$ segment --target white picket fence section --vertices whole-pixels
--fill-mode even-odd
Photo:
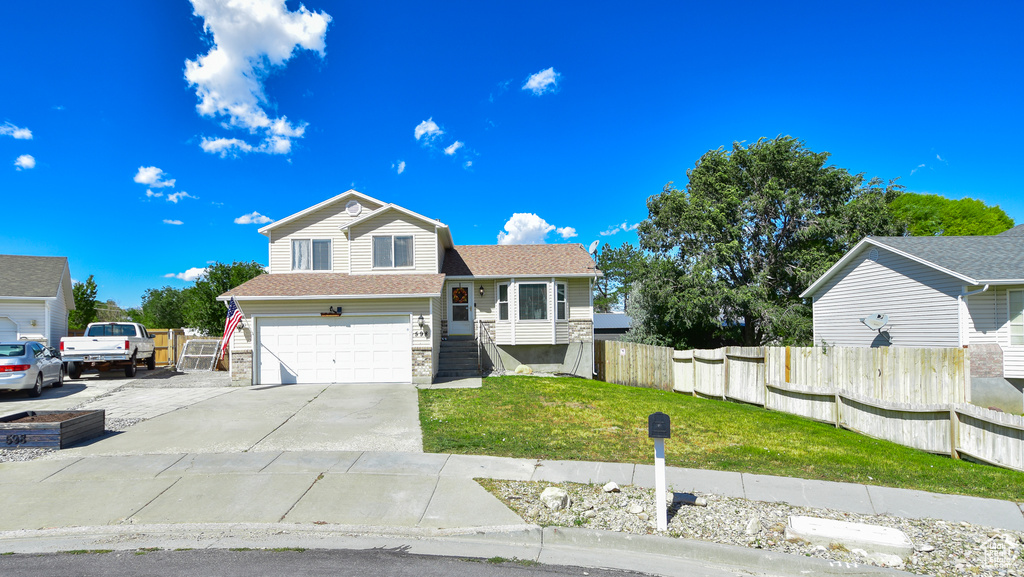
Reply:
[[[965,457],[1024,472],[1024,418],[970,405],[970,366],[968,349],[951,348],[743,347],[727,347],[722,349],[674,351],[672,358],[673,391],[749,403],[835,425],[872,437],[935,453]]]

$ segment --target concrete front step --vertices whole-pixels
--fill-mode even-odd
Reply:
[[[477,377],[481,377],[481,372],[475,368],[471,370],[446,370],[442,369],[438,371],[436,378],[454,378]]]
[[[475,360],[470,362],[465,362],[453,363],[443,362],[439,364],[439,370],[478,370],[479,364]]]

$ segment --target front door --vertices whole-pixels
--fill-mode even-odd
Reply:
[[[473,335],[472,283],[450,283],[448,287],[448,335]]]

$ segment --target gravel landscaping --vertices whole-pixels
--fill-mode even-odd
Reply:
[[[779,503],[758,502],[703,493],[675,495],[676,502],[669,506],[668,532],[660,534],[656,529],[654,490],[630,486],[621,487],[619,492],[606,492],[601,485],[489,480],[477,480],[528,522],[544,526],[580,527],[638,534],[658,534],[820,558],[834,561],[894,567],[917,574],[938,575],[977,575],[987,577],[1024,576],[1024,533],[929,519],[908,519],[886,515],[865,515],[825,509],[814,509]],[[889,527],[904,531],[915,545],[916,551],[903,565],[892,558],[874,557],[838,546],[815,546],[802,541],[787,541],[784,532],[789,516],[799,515]],[[540,498],[547,487],[560,487],[568,493],[570,503],[567,509],[550,509]]]

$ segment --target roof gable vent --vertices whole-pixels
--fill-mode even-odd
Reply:
[[[346,210],[349,215],[353,217],[357,216],[361,213],[362,207],[359,202],[354,200],[350,200],[346,205]]]
[[[879,257],[879,253],[877,249],[874,248],[869,251],[868,258],[870,261],[877,262]]]

